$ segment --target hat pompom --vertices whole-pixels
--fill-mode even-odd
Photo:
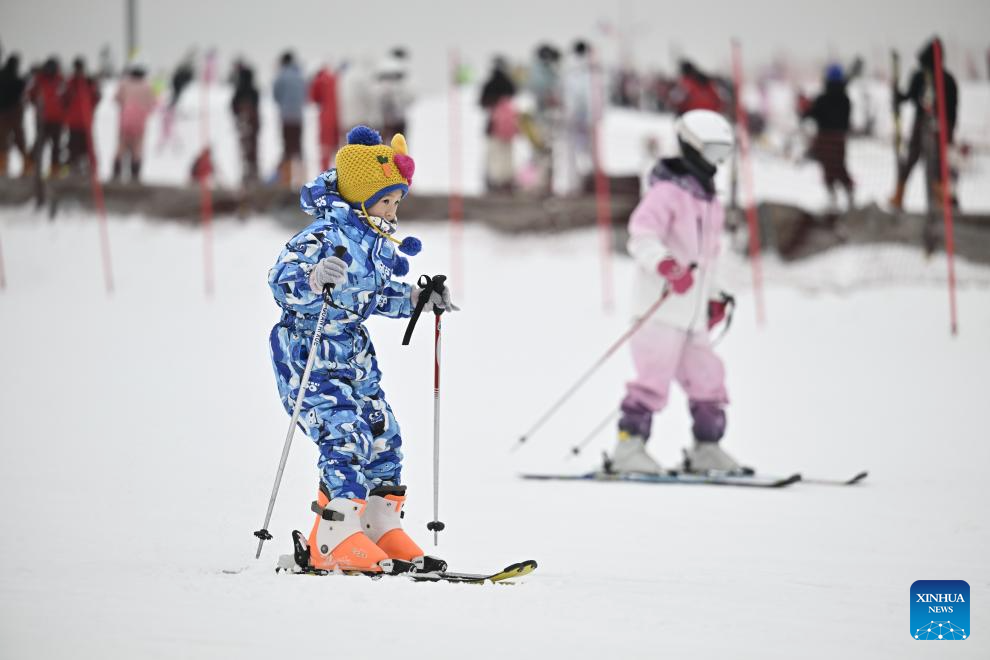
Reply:
[[[410,267],[407,259],[401,256],[396,256],[392,270],[392,275],[399,277],[405,276],[409,271]]]
[[[364,125],[358,125],[351,129],[347,135],[348,144],[353,144],[370,146],[374,146],[382,144],[382,139],[378,131]]]
[[[411,183],[415,169],[415,164],[413,159],[407,155],[405,155],[397,152],[393,158],[401,176]]]
[[[408,236],[404,238],[399,246],[399,251],[410,256],[415,256],[422,250],[422,244],[420,240],[412,236]]]

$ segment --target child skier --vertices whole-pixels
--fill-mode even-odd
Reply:
[[[715,285],[715,269],[724,223],[724,210],[716,197],[713,179],[718,165],[733,149],[733,132],[727,121],[717,113],[705,109],[689,111],[677,120],[676,129],[682,157],[660,160],[653,169],[650,187],[630,217],[628,248],[638,266],[635,290],[637,314],[642,314],[665,293],[669,294],[656,312],[630,339],[636,375],[628,384],[622,404],[617,444],[607,467],[614,472],[660,473],[661,468],[644,447],[650,435],[653,414],[666,407],[671,380],[677,380],[687,393],[693,422],[694,446],[686,452],[685,469],[697,472],[717,471],[740,472],[745,470],[719,446],[726,424],[724,406],[728,400],[725,388],[723,364],[713,351],[708,332],[725,318],[730,297]]]
[[[365,322],[373,313],[393,318],[408,318],[422,291],[392,278],[408,273],[408,260],[396,253],[397,208],[411,182],[415,166],[400,133],[386,146],[377,132],[361,125],[348,132],[348,143],[337,152],[335,167],[301,189],[301,207],[316,219],[288,242],[269,274],[269,284],[283,315],[270,334],[271,355],[281,401],[291,415],[307,360],[324,287],[332,285],[332,300],[298,422],[319,448],[320,489],[311,509],[318,514],[308,541],[312,568],[379,571],[379,562],[390,557],[424,565],[429,559],[402,529],[400,518],[406,492],[401,480],[401,432],[380,386],[381,373]],[[445,310],[455,310],[446,286],[441,293],[431,292],[429,303]],[[410,257],[420,251],[419,241],[409,236],[398,247]],[[339,258],[334,252],[342,247],[347,251]]]

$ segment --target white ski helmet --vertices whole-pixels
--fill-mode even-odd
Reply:
[[[677,137],[682,149],[682,154],[686,159],[698,155],[709,167],[717,167],[732,152],[734,140],[732,127],[722,115],[710,110],[699,109],[686,112],[676,120],[675,127]],[[690,148],[685,150],[685,145]]]

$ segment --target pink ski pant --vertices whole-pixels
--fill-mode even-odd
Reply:
[[[721,431],[714,429],[704,435],[720,435],[724,428],[724,414],[721,408],[728,402],[723,362],[713,351],[707,333],[692,333],[659,323],[647,323],[631,337],[630,343],[636,376],[626,385],[626,396],[622,403],[621,429],[649,438],[652,415],[664,409],[668,401],[671,382],[676,380],[688,395],[696,427],[721,426]],[[721,422],[710,418],[719,417]]]

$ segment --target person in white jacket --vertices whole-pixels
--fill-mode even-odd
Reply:
[[[685,469],[696,472],[721,471],[743,474],[747,471],[718,445],[726,430],[725,406],[728,402],[723,364],[712,348],[708,332],[724,319],[731,297],[716,284],[716,267],[724,225],[724,211],[715,194],[713,179],[718,165],[733,150],[733,129],[721,115],[704,109],[685,113],[676,126],[682,157],[660,160],[652,171],[650,186],[629,219],[629,250],[638,266],[634,288],[636,314],[641,317],[664,294],[666,299],[630,340],[636,375],[627,385],[621,407],[618,441],[607,467],[616,472],[658,473],[662,469],[644,448],[650,436],[653,415],[666,407],[671,383],[676,380],[688,395],[693,422],[694,445],[686,452]]]

